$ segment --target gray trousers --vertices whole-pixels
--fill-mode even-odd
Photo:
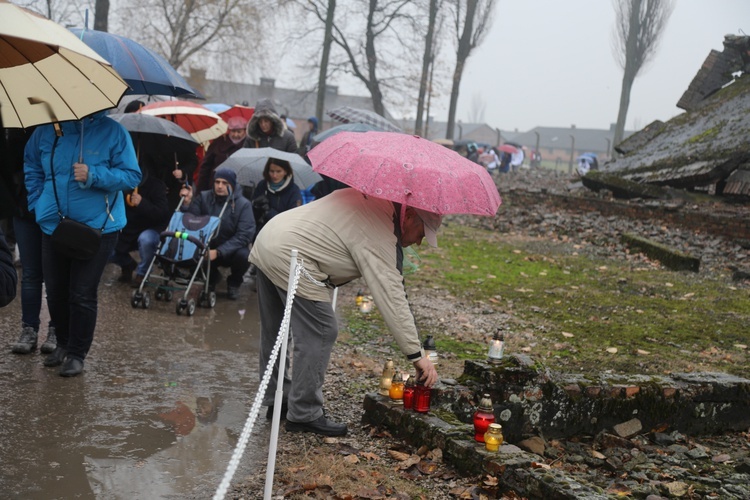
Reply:
[[[338,334],[337,321],[331,303],[314,301],[295,296],[291,314],[290,332],[293,349],[287,353],[286,372],[283,377],[284,396],[288,405],[287,420],[294,422],[311,422],[323,415],[323,394],[322,389],[332,349]],[[260,355],[259,356],[261,377],[266,368],[279,332],[285,310],[287,291],[274,285],[262,271],[258,268],[256,280],[261,322]],[[273,404],[278,378],[278,358],[262,403],[267,406]],[[291,376],[289,368],[293,368]]]

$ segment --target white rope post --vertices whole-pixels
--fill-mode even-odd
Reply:
[[[287,355],[290,322],[287,322],[285,331],[283,333],[281,348],[278,359],[279,364],[273,414],[268,456],[266,479],[264,493],[264,500],[270,500],[272,495],[273,479],[274,474],[281,412],[282,407],[285,367]],[[295,271],[297,267],[298,251],[294,248],[291,252],[291,259],[287,290],[287,308],[291,300],[293,302]]]

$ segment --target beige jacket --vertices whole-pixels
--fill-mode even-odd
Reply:
[[[287,290],[292,249],[298,250],[298,258],[304,268],[316,281],[328,280],[335,285],[340,285],[357,278],[364,278],[385,321],[404,355],[412,362],[423,357],[414,318],[408,303],[402,276],[396,267],[398,242],[394,230],[394,206],[392,202],[366,196],[351,188],[338,190],[314,202],[280,213],[269,221],[259,234],[251,252],[250,259],[277,287]],[[331,290],[314,283],[302,273],[296,294],[309,300],[331,302]]]

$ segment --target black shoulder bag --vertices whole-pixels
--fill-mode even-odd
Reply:
[[[51,236],[51,242],[55,251],[71,259],[86,260],[93,258],[97,253],[100,247],[102,234],[110,214],[109,206],[107,206],[106,216],[101,229],[96,229],[67,217],[62,214],[56,188],[53,159],[58,137],[55,137],[52,149],[50,162],[54,193],[58,209],[58,215],[61,220]],[[114,196],[116,200],[118,193]]]

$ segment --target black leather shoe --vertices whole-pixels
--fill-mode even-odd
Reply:
[[[228,287],[227,291],[227,295],[228,299],[233,300],[237,300],[239,297],[239,288],[237,287]]]
[[[52,353],[47,356],[43,362],[43,365],[47,367],[53,367],[60,366],[63,362],[67,354],[67,352],[65,348],[58,346],[56,346]]]
[[[281,410],[281,414],[280,419],[284,420],[286,418],[288,410],[288,406],[286,402],[283,402],[282,405]],[[266,415],[266,419],[270,421],[273,417],[274,405],[269,405],[267,409]]]
[[[288,432],[309,432],[326,436],[343,436],[347,434],[347,428],[346,424],[336,423],[327,419],[324,414],[320,417],[312,422],[306,422],[302,423],[296,422],[286,421],[285,428]]]
[[[71,377],[79,375],[83,372],[83,361],[73,357],[68,356],[63,363],[59,373],[60,376],[65,377]]]

